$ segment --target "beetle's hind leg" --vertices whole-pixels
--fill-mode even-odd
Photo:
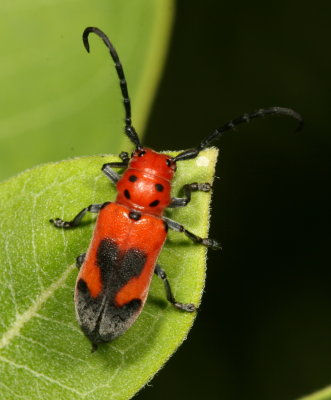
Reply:
[[[189,312],[193,312],[196,310],[196,306],[193,304],[187,304],[178,302],[174,297],[172,293],[171,287],[167,278],[167,276],[164,270],[157,264],[155,268],[154,272],[158,277],[162,279],[165,288],[167,299],[170,303],[174,305],[174,307],[183,311]]]

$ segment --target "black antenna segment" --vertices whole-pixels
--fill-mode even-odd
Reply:
[[[299,124],[296,130],[297,131],[301,130],[303,125],[303,119],[300,114],[292,109],[288,108],[273,106],[275,107],[265,108],[259,109],[250,113],[247,113],[237,118],[232,120],[226,124],[221,127],[217,129],[213,132],[206,138],[195,148],[190,149],[183,152],[174,157],[174,161],[179,161],[191,159],[196,158],[200,151],[206,148],[215,140],[220,138],[225,132],[230,130],[234,130],[236,126],[241,124],[250,122],[250,120],[271,115],[283,115],[288,116],[297,120]]]
[[[137,133],[135,129],[132,125],[131,118],[131,104],[128,92],[127,84],[123,68],[116,51],[106,34],[99,29],[95,27],[87,27],[83,33],[83,41],[85,49],[90,53],[90,48],[89,44],[88,37],[90,33],[94,33],[101,38],[108,49],[111,56],[115,64],[116,69],[120,82],[120,86],[122,94],[125,111],[125,133],[133,144],[138,148],[142,147],[139,140]]]

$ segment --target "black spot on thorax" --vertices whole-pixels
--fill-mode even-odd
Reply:
[[[154,185],[156,186],[155,187],[158,192],[162,192],[164,190],[164,186],[162,184],[158,183]]]
[[[130,175],[129,177],[129,181],[132,182],[133,182],[137,181],[138,177],[135,175]]]
[[[130,211],[129,216],[129,218],[137,221],[140,220],[141,217],[141,213],[137,211]]]
[[[151,207],[156,207],[159,203],[161,201],[157,200],[152,201],[149,205]]]

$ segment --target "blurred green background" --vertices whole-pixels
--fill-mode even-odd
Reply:
[[[185,343],[147,387],[136,396],[137,400],[168,399],[285,400],[299,397],[331,383],[331,278],[329,250],[331,246],[330,229],[330,136],[329,131],[330,77],[330,26],[331,4],[326,1],[309,2],[296,0],[219,2],[208,0],[179,0],[177,4],[175,23],[164,73],[147,127],[146,145],[162,150],[188,148],[197,143],[216,127],[243,113],[261,107],[276,105],[292,107],[303,114],[306,124],[302,133],[294,133],[295,123],[287,118],[271,118],[255,121],[228,134],[217,143],[221,150],[214,193],[211,235],[223,243],[223,253],[209,253],[206,291],[197,320]],[[78,96],[80,103],[69,96],[64,106],[76,107],[80,126],[63,111],[59,122],[53,108],[58,86],[66,84],[69,91],[91,74],[90,70],[77,72],[72,65],[72,75],[77,81],[62,82],[61,65],[52,55],[52,43],[58,43],[58,37],[50,42],[47,54],[23,53],[19,41],[28,40],[30,33],[42,40],[42,35],[31,28],[24,32],[24,24],[18,19],[16,23],[22,34],[11,54],[2,59],[2,69],[8,75],[1,89],[1,111],[11,118],[4,122],[21,127],[14,110],[7,109],[15,76],[7,65],[9,58],[20,53],[21,61],[16,67],[26,69],[26,85],[22,90],[22,96],[31,93],[46,82],[31,81],[30,70],[39,59],[48,65],[49,73],[60,73],[49,91],[49,99],[38,98],[37,103],[46,105],[35,118],[37,122],[43,114],[47,144],[27,135],[12,140],[8,146],[17,149],[17,160],[7,158],[7,149],[0,142],[1,173],[7,177],[13,164],[16,172],[40,162],[53,161],[53,159],[40,160],[38,146],[54,147],[58,148],[58,159],[70,148],[73,154],[92,154],[98,152],[118,152],[119,148],[109,149],[104,131],[111,132],[114,124],[123,118],[120,99],[113,99],[119,105],[105,116],[99,107],[110,97],[116,80],[109,81],[109,64],[102,70],[108,86],[87,87]],[[86,56],[77,43],[82,27],[73,25],[65,12],[63,18],[54,20],[61,32],[66,27],[62,42],[70,57],[62,62],[88,64],[102,66],[107,59],[102,51],[93,51],[93,57]],[[137,48],[137,37],[128,37],[130,20],[125,18],[108,21],[108,13],[117,2],[100,2],[104,8],[104,27],[116,23],[120,28],[116,43]],[[128,75],[137,74],[146,67],[143,49],[132,53],[130,58],[121,57]],[[91,2],[86,2],[86,7],[76,12],[86,12],[86,26],[101,20],[90,11]],[[140,105],[137,100],[133,109],[134,120],[141,129],[145,125],[139,115]],[[80,143],[72,130],[83,128],[92,135],[84,134]],[[131,94],[138,99],[139,88],[129,82]],[[94,132],[93,120],[104,120]],[[7,34],[2,23],[0,30],[2,39]],[[90,103],[95,105],[94,112],[88,113]],[[75,1],[67,2],[75,12]],[[150,22],[150,14],[146,12],[146,25]],[[35,130],[33,124],[25,129]],[[57,127],[50,127],[55,119]],[[0,125],[2,133],[7,125]]]
[[[305,117],[305,128],[300,134],[294,133],[295,123],[287,118],[271,118],[252,122],[223,137],[217,144],[221,150],[213,201],[211,236],[221,240],[224,253],[209,252],[206,290],[200,312],[188,339],[151,384],[138,395],[137,400],[167,399],[285,400],[299,397],[331,383],[331,291],[330,178],[331,174],[330,123],[331,84],[330,29],[331,3],[326,1],[309,2],[292,0],[219,2],[208,0],[177,1],[176,19],[166,68],[148,126],[145,144],[161,149],[190,147],[215,128],[235,117],[262,106],[279,105],[293,107]]]

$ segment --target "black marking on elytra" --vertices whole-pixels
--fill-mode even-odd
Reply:
[[[129,218],[137,221],[140,220],[141,217],[141,213],[137,211],[130,211],[129,216]]]
[[[139,157],[144,156],[146,153],[146,151],[142,150],[144,151],[140,151],[138,154]]]
[[[77,283],[77,290],[78,290],[83,293],[88,293],[88,287],[85,280],[81,278],[80,278]]]
[[[126,188],[124,191],[124,196],[128,199],[130,199],[131,198],[130,193]]]
[[[149,205],[151,207],[156,207],[159,203],[161,201],[157,200],[152,201]]]
[[[96,264],[100,268],[102,287],[101,293],[97,297],[92,298],[88,290],[86,282],[82,279],[78,279],[76,290],[76,309],[79,323],[86,336],[95,344],[100,343],[109,342],[124,333],[131,325],[137,316],[142,305],[140,299],[133,299],[126,304],[120,307],[115,304],[115,298],[117,294],[131,279],[140,275],[143,269],[147,259],[147,254],[136,248],[132,248],[124,252],[121,252],[115,241],[109,238],[106,238],[101,241],[97,250],[96,259]]]
[[[138,177],[135,175],[130,175],[129,177],[129,181],[132,182],[133,182],[137,181]]]
[[[162,184],[158,183],[154,185],[156,186],[155,187],[158,192],[162,192],[164,190],[164,186]]]
[[[101,241],[97,250],[96,259],[96,263],[101,269],[101,271],[105,271],[109,267],[112,265],[116,265],[118,258],[119,251],[118,247],[114,241],[106,238],[106,239],[101,240]]]

